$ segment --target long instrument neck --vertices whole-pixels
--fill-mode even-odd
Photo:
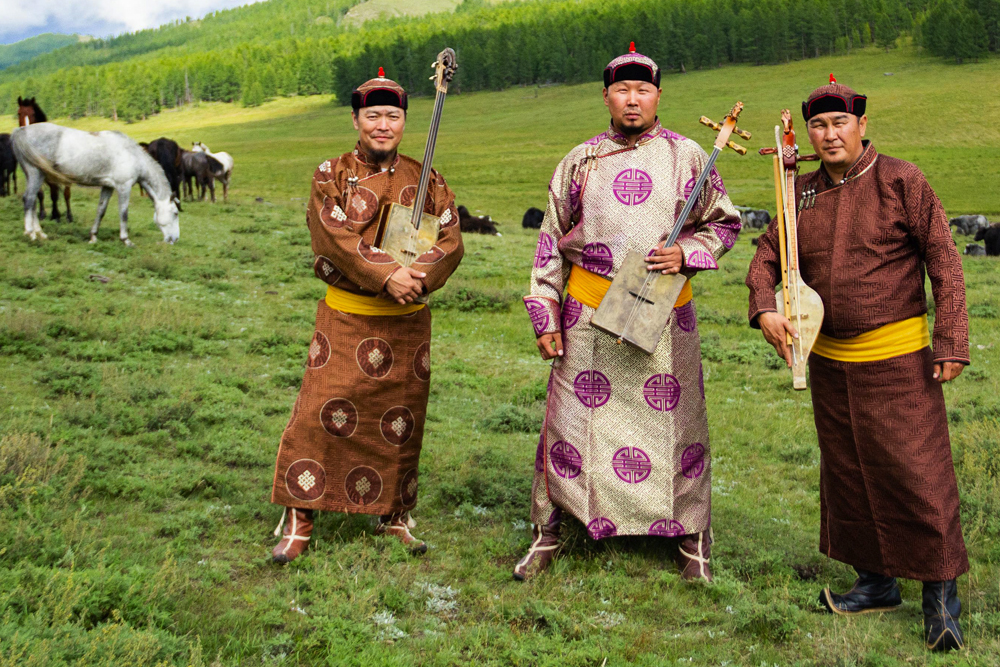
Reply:
[[[785,219],[787,246],[787,263],[789,271],[798,271],[798,254],[797,225],[795,199],[795,169],[784,169],[785,179]]]
[[[446,94],[438,89],[436,96],[419,180],[415,199],[413,205],[413,212],[411,221],[415,229],[420,229],[421,217],[426,200],[439,126]]]
[[[682,229],[685,222],[696,204],[703,187],[721,151],[720,147],[716,146],[711,153],[705,166],[699,176],[690,195],[689,195],[681,212],[677,219],[664,247],[669,248],[675,243]]]

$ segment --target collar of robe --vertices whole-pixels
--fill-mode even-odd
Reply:
[[[663,129],[658,117],[657,117],[652,127],[643,134],[636,143],[637,146],[645,143],[661,134]],[[607,132],[608,139],[620,145],[628,145],[629,138],[617,130],[612,121]]]
[[[382,171],[381,167],[377,164],[369,162],[368,158],[358,142],[353,150],[353,154],[357,161],[366,166],[374,172],[378,173]],[[398,151],[397,151],[392,164],[387,171],[393,173],[398,165],[400,158]]]
[[[839,182],[833,181],[827,172],[824,166],[821,165],[820,170],[826,189],[842,186],[859,177],[866,172],[875,162],[878,154],[870,140],[863,140],[862,142],[864,149],[861,156],[844,175]]]

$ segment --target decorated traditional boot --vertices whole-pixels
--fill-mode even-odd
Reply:
[[[427,544],[416,538],[410,533],[410,528],[416,527],[416,523],[410,516],[408,511],[394,514],[382,515],[375,530],[375,535],[387,535],[397,538],[411,553],[420,554],[427,552]]]
[[[843,594],[836,594],[826,587],[820,594],[820,602],[829,612],[841,615],[852,615],[868,613],[893,611],[899,608],[902,602],[898,584],[895,578],[882,575],[855,568],[859,576],[850,590]]]
[[[696,534],[683,536],[678,546],[677,559],[681,572],[681,578],[686,581],[694,581],[701,580],[708,583],[712,582],[712,576],[709,564],[711,548],[711,539],[704,531]]]
[[[532,537],[532,544],[527,554],[514,568],[513,574],[514,580],[523,581],[539,573],[549,566],[560,546],[561,510],[557,509],[551,513],[548,524],[533,526]]]
[[[927,647],[933,651],[961,650],[965,646],[958,620],[961,613],[961,603],[957,596],[957,580],[948,581],[928,582],[923,583],[922,607],[924,615],[924,625]]]
[[[281,535],[281,539],[272,552],[272,561],[278,563],[287,563],[292,561],[307,549],[313,528],[313,510],[292,508],[285,508],[281,521],[274,532],[275,537]]]

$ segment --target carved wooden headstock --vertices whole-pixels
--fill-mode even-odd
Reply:
[[[736,127],[736,123],[743,109],[743,102],[737,101],[726,117],[722,124],[717,123],[704,116],[699,119],[700,123],[709,127],[720,133],[715,144],[721,150],[722,148],[729,147],[741,155],[745,155],[748,150],[744,147],[739,145],[729,140],[732,133],[746,140],[750,140],[752,135],[748,132]]]
[[[458,67],[456,55],[455,51],[450,48],[446,48],[438,54],[437,59],[431,66],[435,70],[435,74],[430,79],[435,82],[436,91],[447,94],[449,82],[450,84]]]

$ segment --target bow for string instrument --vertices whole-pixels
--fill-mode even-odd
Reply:
[[[413,206],[405,206],[395,202],[382,210],[377,246],[405,267],[411,266],[416,259],[433,248],[437,241],[441,225],[440,218],[424,212],[436,143],[443,107],[448,88],[458,67],[454,50],[446,47],[432,65],[436,72],[430,79],[435,82],[436,96],[420,174]],[[427,296],[417,298],[418,302],[427,303]]]
[[[820,331],[824,315],[824,307],[820,295],[803,281],[799,268],[799,262],[795,194],[795,179],[800,161],[815,161],[819,159],[816,155],[799,156],[790,110],[786,109],[781,112],[782,126],[775,126],[775,148],[763,148],[758,152],[762,155],[773,155],[773,164],[777,205],[776,221],[778,230],[782,284],[781,291],[785,316],[799,333],[799,339],[792,338],[786,331],[786,343],[792,350],[793,389],[803,390],[807,387],[806,372],[807,360]]]
[[[619,344],[628,342],[648,354],[653,353],[671,316],[673,308],[688,278],[684,273],[664,275],[659,271],[649,271],[643,254],[632,250],[627,255],[591,321],[592,326],[614,336]],[[749,141],[751,134],[736,127],[736,122],[743,108],[743,103],[738,101],[720,125],[703,116],[698,121],[719,133],[713,149],[663,247],[673,246],[696,203],[721,151],[728,147],[743,156],[748,150],[729,140],[733,133]]]

